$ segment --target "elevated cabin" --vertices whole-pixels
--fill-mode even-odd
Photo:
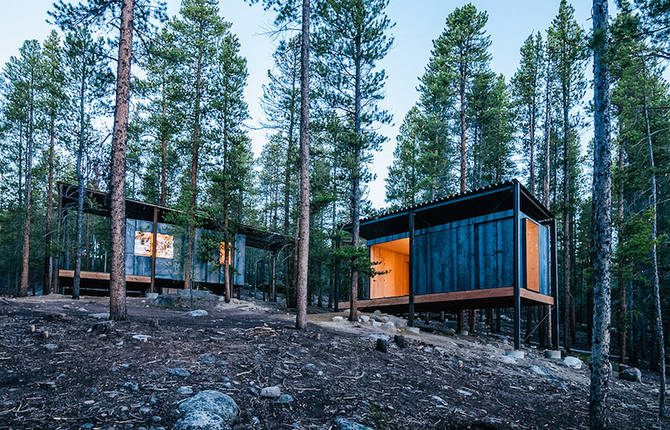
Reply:
[[[126,277],[129,294],[140,294],[146,292],[170,291],[184,286],[184,270],[187,252],[187,228],[178,224],[181,213],[175,209],[126,198],[126,226],[125,255]],[[103,222],[98,223],[98,229],[92,232],[85,226],[85,248],[81,276],[81,290],[90,293],[107,293],[109,281],[108,265],[110,200],[108,193],[86,189],[84,212],[102,218]],[[200,219],[199,224],[205,227],[195,229],[191,274],[191,282],[218,292],[224,291],[224,252],[222,235],[216,232],[217,227],[213,221]],[[73,230],[76,220],[78,188],[74,185],[58,182],[59,208],[58,214],[59,242],[64,250],[56,262],[61,291],[71,288],[74,274],[74,247],[77,240]],[[230,244],[229,258],[232,286],[245,285],[246,251],[250,247],[269,251],[274,269],[278,251],[291,242],[282,235],[241,225]],[[271,279],[274,287],[275,277]]]
[[[360,235],[367,243],[371,262],[377,263],[374,270],[383,273],[370,278],[361,299],[357,301],[358,308],[368,310],[380,309],[390,312],[408,312],[412,319],[415,311],[455,311],[470,309],[513,307],[515,347],[520,347],[520,306],[548,305],[552,307],[552,343],[558,347],[555,217],[525,188],[516,180],[387,213],[360,221]],[[347,302],[338,304],[341,309],[350,307]]]

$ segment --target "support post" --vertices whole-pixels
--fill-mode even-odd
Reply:
[[[551,308],[551,337],[552,347],[555,351],[560,349],[559,341],[559,321],[558,317],[559,313],[558,290],[557,267],[557,241],[556,220],[552,219],[550,224],[551,256],[551,291],[554,298],[554,305],[552,310]]]
[[[414,250],[415,228],[415,215],[413,210],[409,210],[409,288],[408,295],[409,293],[408,308],[408,326],[414,326],[414,315],[415,311],[414,300]]]
[[[514,350],[520,349],[521,331],[521,311],[520,290],[522,282],[521,257],[522,251],[521,247],[520,202],[520,184],[516,179],[514,182],[513,195],[514,207],[513,211],[514,235],[514,296],[513,300],[514,308],[514,331],[513,335],[514,341]]]
[[[63,195],[62,184],[58,184],[58,214],[56,235],[57,249],[57,254],[55,264],[54,266],[52,262],[52,274],[51,278],[52,286],[52,291],[55,295],[59,293],[59,282],[60,260],[62,245],[61,231],[63,230],[62,226],[63,216]],[[53,252],[53,246],[51,251]],[[52,255],[52,261],[53,259],[53,254]]]
[[[334,311],[339,313],[339,285],[340,265],[339,258],[336,258],[335,264],[334,283]],[[335,246],[336,250],[339,250],[340,244],[340,236],[339,231],[336,234]]]
[[[153,293],[155,292],[156,268],[157,243],[158,227],[158,220],[157,222],[158,214],[157,207],[153,207],[153,216],[152,239],[151,267],[150,286],[150,292]]]
[[[276,302],[277,300],[276,289],[276,271],[277,255],[277,251],[272,250],[271,262],[272,266],[271,289],[271,296],[270,301]]]

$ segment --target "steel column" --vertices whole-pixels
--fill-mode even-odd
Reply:
[[[414,276],[414,264],[415,260],[413,256],[414,254],[415,226],[415,215],[413,210],[409,210],[409,285],[408,320],[408,326],[414,326],[414,315],[415,311],[414,306],[414,285],[415,281]]]
[[[558,350],[560,346],[559,343],[559,301],[558,290],[557,267],[557,241],[556,220],[552,219],[550,224],[551,256],[551,291],[555,303],[553,307],[551,317],[552,331],[551,335],[552,339],[552,346],[554,350]]]
[[[520,184],[516,179],[514,182],[513,195],[514,207],[513,212],[514,234],[514,302],[514,331],[513,335],[514,339],[514,349],[520,349],[521,333],[521,311],[520,290],[522,283],[522,270],[521,266],[522,262],[521,257],[522,253],[521,242],[520,191]]]

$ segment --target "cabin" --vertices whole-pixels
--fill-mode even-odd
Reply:
[[[551,306],[552,342],[556,350],[558,346],[558,313],[556,261],[556,236],[555,217],[517,180],[503,183],[405,208],[362,220],[360,224],[360,235],[367,243],[371,263],[378,274],[369,279],[357,304],[358,309],[408,313],[411,321],[415,312],[428,311],[454,311],[506,307],[514,309],[514,333],[515,349],[520,347],[521,306]],[[350,307],[347,302],[338,304],[341,309]],[[344,229],[351,231],[351,224]]]
[[[129,295],[139,295],[149,292],[162,292],[169,293],[184,287],[184,271],[187,252],[187,228],[179,224],[180,212],[172,208],[126,198],[126,224],[125,257],[127,289]],[[109,231],[110,199],[108,193],[85,188],[84,212],[87,216],[84,227],[84,247],[80,286],[83,293],[108,295],[109,281]],[[191,274],[192,284],[220,293],[224,290],[224,248],[221,234],[217,234],[217,225],[211,220],[199,219],[200,228],[195,229]],[[71,291],[74,269],[75,236],[74,231],[76,220],[78,189],[76,185],[59,182],[57,186],[58,198],[58,242],[61,250],[54,265],[58,269],[57,276],[60,292]],[[246,264],[248,248],[263,250],[270,254],[272,269],[276,269],[277,253],[292,242],[281,234],[265,231],[246,225],[239,225],[230,246],[229,260],[232,285],[238,288],[245,285],[245,275],[249,269],[253,272],[255,264]],[[276,270],[272,270],[272,287],[276,288]]]

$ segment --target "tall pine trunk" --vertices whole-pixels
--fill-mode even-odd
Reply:
[[[544,169],[543,194],[543,204],[546,208],[550,208],[550,201],[551,193],[550,189],[551,183],[551,136],[552,118],[551,111],[552,107],[551,80],[549,74],[549,70],[547,70],[546,78],[545,111],[545,131],[544,142],[545,152]],[[544,345],[549,345],[552,328],[552,316],[551,318],[552,307],[546,304],[543,308],[543,323],[542,336]],[[553,349],[558,349],[558,345],[553,345]]]
[[[82,71],[79,94],[79,128],[78,145],[76,163],[76,172],[78,189],[77,200],[76,241],[75,266],[73,280],[73,291],[72,295],[73,299],[78,300],[80,296],[81,268],[82,252],[83,209],[84,197],[84,177],[82,167],[85,143],[85,111],[86,67],[85,63],[81,65]]]
[[[192,134],[192,151],[190,181],[190,197],[188,215],[187,242],[187,252],[184,269],[184,288],[189,290],[192,286],[191,271],[194,251],[195,233],[195,208],[197,200],[197,181],[199,150],[200,126],[201,80],[202,66],[202,47],[199,46],[198,49],[195,88],[196,89],[194,111],[194,128]],[[199,39],[202,40],[202,29],[200,29],[200,35]]]
[[[26,171],[25,212],[23,241],[22,272],[19,296],[27,296],[29,277],[30,235],[31,221],[31,205],[32,183],[32,163],[34,140],[34,83],[35,77],[31,72],[28,127],[26,159]],[[33,295],[35,290],[33,286]]]
[[[569,121],[568,117],[569,113],[567,89],[567,85],[563,82],[563,89],[562,94],[563,100],[563,104],[562,108],[563,112],[563,274],[564,296],[564,347],[568,350],[570,349],[571,307],[570,276],[571,278],[570,229],[570,182],[569,159]]]
[[[130,77],[132,54],[132,43],[134,0],[123,0],[121,11],[121,22],[117,71],[116,100],[112,146],[110,182],[111,214],[110,228],[111,232],[110,285],[110,318],[114,320],[122,320],[127,319],[126,294],[125,259],[125,235],[126,231],[125,192],[126,150],[127,143],[130,94]]]
[[[55,116],[53,111],[50,118],[49,135],[48,176],[47,193],[47,202],[45,222],[45,250],[43,274],[43,295],[50,294],[53,272],[53,262],[51,246],[53,207],[53,189],[54,167],[55,126]]]
[[[654,151],[652,143],[647,101],[647,97],[644,93],[643,100],[643,105],[646,128],[646,138],[647,142],[650,167],[651,197],[652,221],[652,229],[651,233],[652,247],[651,251],[652,263],[652,275],[655,315],[654,328],[656,336],[656,347],[660,380],[659,409],[659,415],[665,418],[666,414],[665,401],[666,380],[664,336],[662,318],[662,311],[660,293],[660,285],[658,259],[657,244],[657,183],[655,171]]]
[[[309,58],[310,42],[309,38],[310,30],[310,0],[302,0],[301,66],[301,75],[300,79],[301,93],[300,140],[300,205],[298,246],[296,251],[298,255],[297,274],[297,303],[296,328],[301,329],[306,328],[308,268],[309,255],[310,207],[310,195],[309,158],[310,154],[309,141]]]
[[[463,69],[461,72],[459,89],[460,103],[460,192],[465,194],[466,188],[466,153],[467,149],[466,142],[466,113],[465,104],[466,92],[467,70]],[[457,331],[461,332],[464,330],[465,322],[465,311],[459,311],[457,319]]]
[[[617,282],[619,290],[619,333],[620,363],[625,363],[627,356],[627,322],[626,309],[627,305],[626,301],[627,297],[624,276],[623,264],[619,260],[617,271]],[[618,168],[620,177],[618,194],[617,209],[618,220],[622,225],[624,214],[624,180],[623,176],[624,160],[624,151],[623,142],[620,142],[618,150]],[[620,241],[623,236],[619,234]]]
[[[610,76],[606,56],[608,48],[608,0],[593,0],[594,74],[594,146],[592,203],[593,207],[592,223],[593,235],[593,319],[591,357],[591,378],[589,406],[591,429],[602,429],[608,426],[607,401],[611,368],[609,360],[610,340],[609,328],[611,317],[610,278],[611,228],[611,155],[610,151],[611,141],[609,80]]]

